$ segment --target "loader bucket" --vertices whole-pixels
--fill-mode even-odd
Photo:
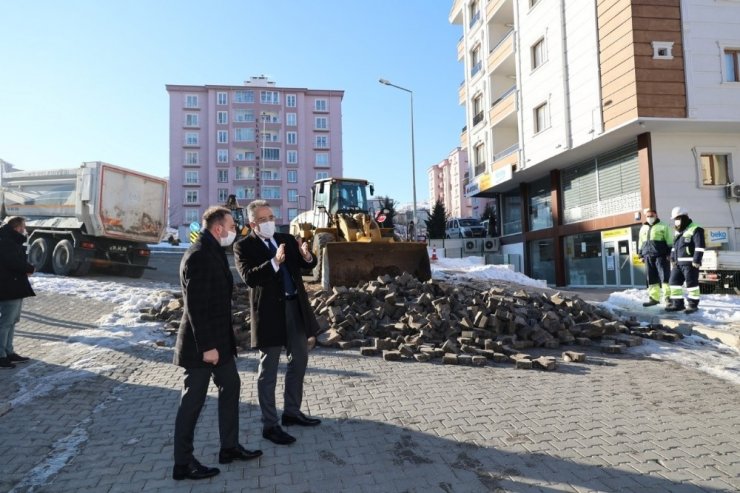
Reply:
[[[387,274],[393,276],[407,272],[424,282],[431,278],[431,270],[429,256],[425,243],[405,242],[331,242],[326,244],[325,256],[322,270],[324,277],[328,271],[328,286],[325,278],[321,282],[326,287],[341,286],[354,287],[360,282],[366,282]]]

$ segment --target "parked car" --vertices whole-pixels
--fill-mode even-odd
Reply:
[[[465,238],[484,237],[486,231],[480,220],[475,218],[454,218],[447,221],[445,234],[446,238]]]

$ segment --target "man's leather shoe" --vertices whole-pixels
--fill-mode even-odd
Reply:
[[[238,444],[237,447],[230,449],[221,449],[219,453],[219,464],[225,464],[230,463],[235,460],[245,461],[254,459],[259,457],[263,454],[261,450],[249,450]]]
[[[657,305],[660,303],[659,301],[651,298],[650,297],[649,301],[643,303],[642,305],[643,307],[647,307]]]
[[[8,357],[9,361],[17,363],[27,362],[31,359],[27,357],[24,357],[16,353],[11,353]]]
[[[174,464],[172,476],[174,480],[178,480],[189,479],[196,480],[209,478],[217,475],[220,473],[220,469],[205,466],[199,463],[197,460],[193,459],[188,465],[180,465]]]
[[[267,439],[278,445],[288,445],[293,443],[297,440],[292,436],[283,431],[279,424],[263,431],[263,438]]]
[[[307,416],[300,412],[295,416],[283,414],[281,422],[283,426],[297,425],[302,426],[316,426],[320,424],[321,420],[316,418],[312,418]]]

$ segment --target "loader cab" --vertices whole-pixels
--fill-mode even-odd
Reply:
[[[369,206],[366,190],[368,183],[363,180],[344,180],[330,179],[314,183],[314,210],[324,210],[330,214],[368,212]]]

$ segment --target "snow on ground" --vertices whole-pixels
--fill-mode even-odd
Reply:
[[[73,369],[97,373],[107,371],[89,353],[90,346],[102,350],[119,349],[123,346],[139,344],[151,345],[153,340],[161,337],[160,322],[137,322],[140,309],[160,306],[171,298],[172,287],[166,284],[124,280],[119,283],[36,274],[31,277],[34,289],[78,296],[116,303],[115,312],[102,317],[98,322],[98,328],[79,331],[71,335],[68,341],[72,344],[84,344],[89,352],[75,364],[79,367]],[[740,384],[740,350],[696,336],[690,336],[675,344],[645,340],[645,344],[629,349],[634,353],[657,359],[674,361]],[[505,266],[497,265],[483,265],[483,257],[467,257],[463,259],[441,258],[431,263],[433,279],[449,281],[503,281],[538,288],[547,288],[545,281],[532,279]],[[740,296],[714,294],[702,296],[699,312],[691,315],[675,314],[673,318],[686,318],[710,327],[740,333]],[[612,293],[603,306],[611,310],[620,309],[643,314],[649,319],[665,314],[660,306],[645,308],[641,304],[647,297],[645,290],[630,289]],[[38,382],[38,392],[44,393],[46,382]]]

